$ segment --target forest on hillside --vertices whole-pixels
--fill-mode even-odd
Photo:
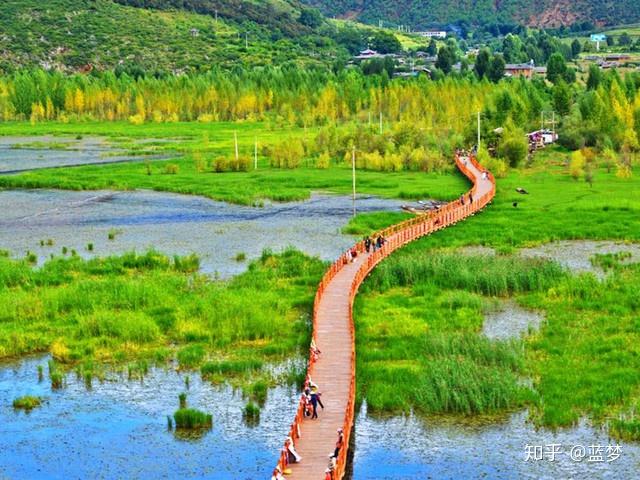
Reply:
[[[357,0],[305,0],[308,4],[318,7],[328,15],[355,19],[377,25],[380,20],[393,24],[410,26],[414,29],[426,28],[431,25],[446,25],[450,23],[463,22],[474,25],[514,23],[544,27],[554,27],[587,21],[601,25],[613,25],[640,21],[640,3],[633,0],[578,0],[574,1],[558,0],[543,0],[535,3],[523,0],[507,0],[496,2],[485,0],[470,2],[461,2],[450,0],[430,0],[426,1],[414,0],[373,0],[369,1]]]

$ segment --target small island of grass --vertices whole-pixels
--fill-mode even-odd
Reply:
[[[174,413],[174,419],[176,428],[183,429],[207,429],[212,427],[212,415],[193,408],[181,408]]]
[[[13,400],[13,407],[16,409],[21,409],[29,411],[37,407],[41,406],[43,400],[39,397],[26,395],[26,396],[19,397]]]

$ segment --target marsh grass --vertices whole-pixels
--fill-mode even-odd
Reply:
[[[493,303],[493,297],[528,292],[542,292],[558,284],[569,275],[556,263],[544,260],[519,258],[514,256],[464,256],[447,252],[430,251],[427,255],[393,255],[375,270],[363,286],[363,295],[357,299],[355,309],[357,337],[358,400],[366,400],[370,411],[410,412],[415,411],[427,414],[451,413],[469,415],[494,413],[538,403],[537,394],[519,381],[526,371],[523,341],[494,341],[480,335],[484,311]]]
[[[261,410],[259,406],[252,401],[249,401],[243,409],[243,418],[247,426],[252,427],[259,425],[260,421],[260,414]]]
[[[78,258],[54,258],[35,270],[24,260],[0,259],[0,358],[50,350],[56,359],[51,378],[54,387],[62,387],[64,371],[77,368],[80,376],[89,373],[94,377],[106,365],[123,368],[125,377],[142,380],[151,364],[165,365],[176,357],[181,369],[202,371],[202,375],[218,383],[233,378],[236,385],[251,384],[262,378],[271,384],[272,374],[263,370],[263,366],[298,354],[310,337],[309,318],[316,286],[325,269],[325,263],[289,249],[281,254],[265,253],[262,258],[251,263],[246,273],[227,281],[214,281],[191,271],[196,262],[178,260],[150,251],[143,254],[129,253],[118,256],[85,260]]]
[[[530,259],[513,256],[499,256],[489,259],[483,256],[467,256],[450,253],[440,253],[433,252],[424,256],[396,255],[384,262],[376,269],[367,282],[366,288],[384,291],[393,287],[400,286],[433,284],[446,289],[458,289],[490,296],[504,296],[534,290],[543,290],[553,285],[566,276],[565,272],[557,263],[542,259]]]
[[[210,429],[212,426],[212,415],[206,413],[196,409],[190,408],[181,408],[174,413],[174,417],[175,427],[178,429]]]
[[[511,255],[473,257],[422,248],[394,254],[370,276],[356,302],[358,401],[366,400],[371,411],[480,414],[529,406],[532,419],[536,424],[556,428],[574,425],[585,415],[597,425],[609,425],[611,435],[625,440],[639,440],[637,420],[626,412],[634,411],[640,389],[640,325],[637,319],[640,303],[636,288],[640,283],[640,265],[626,263],[627,253],[597,256],[593,261],[611,271],[605,279],[599,280],[592,274],[569,274],[553,262],[521,258]],[[539,331],[533,331],[522,341],[493,341],[479,336],[484,310],[494,302],[494,296],[512,296],[524,307],[543,312],[546,319]],[[523,386],[522,376],[532,378],[532,388]]]
[[[42,405],[42,398],[35,396],[30,396],[28,395],[26,396],[19,397],[13,400],[13,409],[21,409],[27,411],[29,411]]]
[[[623,252],[600,254],[595,254],[590,260],[591,264],[599,267],[605,270],[610,270],[626,260],[629,260],[632,256],[631,252],[625,251],[627,252]]]

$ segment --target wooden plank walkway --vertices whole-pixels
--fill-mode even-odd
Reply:
[[[352,302],[358,287],[372,269],[392,252],[409,242],[459,221],[481,209],[491,201],[495,191],[495,182],[492,175],[484,172],[474,159],[466,157],[456,157],[457,166],[475,185],[465,196],[473,195],[473,202],[456,200],[432,214],[419,217],[380,232],[387,240],[384,247],[376,253],[366,254],[361,242],[356,247],[359,252],[356,262],[348,263],[342,258],[333,265],[321,283],[316,300],[314,320],[314,338],[316,345],[322,353],[310,367],[310,377],[322,393],[321,399],[325,408],[318,407],[319,419],[302,418],[300,407],[292,429],[295,447],[302,462],[283,465],[282,455],[279,464],[282,470],[291,469],[286,478],[301,479],[323,479],[338,437],[337,429],[344,428],[347,441],[353,422],[353,406],[355,391],[355,364],[353,322],[351,314]],[[344,446],[333,480],[341,479],[344,473],[347,445]]]

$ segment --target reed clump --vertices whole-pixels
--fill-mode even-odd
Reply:
[[[13,407],[16,409],[20,409],[24,410],[29,411],[42,405],[42,398],[40,397],[27,395],[25,396],[19,397],[13,400]]]
[[[179,429],[207,429],[212,427],[212,415],[206,413],[196,409],[190,408],[181,408],[174,413],[174,417],[175,427]]]

